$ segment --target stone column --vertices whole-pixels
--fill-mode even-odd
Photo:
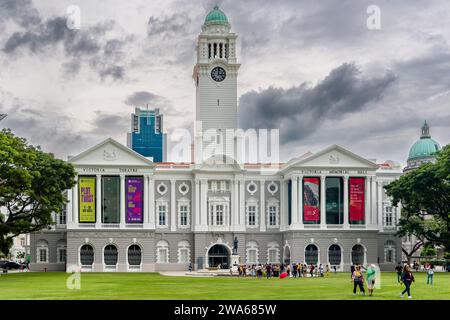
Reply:
[[[321,176],[320,191],[320,224],[321,228],[326,228],[326,178],[325,176]]]
[[[371,216],[370,223],[372,226],[376,224],[377,216],[377,202],[376,204],[377,198],[376,178],[376,176],[372,176],[371,179]]]
[[[193,222],[194,228],[194,230],[198,229],[198,228],[200,225],[200,183],[199,179],[194,181],[195,185],[195,202],[194,206],[195,218]]]
[[[96,219],[95,228],[101,228],[102,222],[102,196],[101,175],[97,173],[96,178]]]
[[[149,228],[154,229],[155,229],[156,222],[155,215],[155,189],[153,176],[149,176],[149,181],[148,185],[149,189],[147,195],[148,193],[149,222]]]
[[[303,175],[300,175],[298,178],[298,223],[299,221],[300,228],[304,228],[303,215]]]
[[[370,218],[370,207],[371,203],[370,198],[370,177],[366,175],[365,180],[365,202],[364,206],[365,210],[365,216],[364,218],[365,224],[366,226]]]
[[[349,227],[349,187],[348,189],[349,183],[349,176],[345,175],[343,178],[344,184],[344,222],[343,220],[344,229],[348,229]]]
[[[280,180],[280,219],[279,223],[280,225],[280,229],[285,227],[286,225],[286,211],[287,203],[285,199],[285,191],[286,189],[284,180]]]
[[[73,213],[73,189],[69,189],[68,191],[67,189],[67,199],[68,201],[66,207],[66,217],[67,221],[66,222],[69,227],[71,226],[74,220]]]
[[[207,229],[208,221],[208,216],[207,218],[208,213],[207,209],[208,205],[207,193],[208,189],[208,184],[206,179],[202,179],[201,182],[201,200],[200,198],[201,204],[201,216],[200,218],[202,229]]]
[[[245,230],[246,226],[245,215],[245,183],[244,179],[241,178],[239,181],[239,221],[240,229]]]
[[[262,180],[260,182],[260,230],[261,232],[265,232],[266,230],[266,215],[265,196],[265,182],[266,181]]]
[[[298,224],[298,191],[297,186],[298,188],[298,181],[297,183],[298,178],[295,174],[291,179],[291,212],[292,218],[291,223],[292,221],[292,226],[290,227],[296,227]]]
[[[170,230],[172,231],[176,231],[177,225],[177,217],[176,192],[176,180],[172,179],[170,181],[171,186],[171,190],[170,211],[171,215],[170,222]]]
[[[120,177],[120,228],[124,228],[126,223],[126,198],[125,179],[125,175],[121,174]]]
[[[231,201],[229,215],[230,213],[230,218],[231,230],[235,230],[234,229],[236,225],[235,205],[236,201],[235,196],[235,191],[234,180],[230,180],[230,195]]]
[[[78,184],[78,176],[76,176],[75,179],[76,183],[74,187],[72,189],[72,197],[73,201],[72,205],[73,215],[74,218],[73,219],[74,223],[77,224],[79,223],[79,211],[78,207],[79,203],[78,192],[79,185]]]
[[[235,179],[233,182],[234,187],[233,188],[234,193],[233,196],[235,200],[234,203],[234,209],[233,207],[234,213],[235,229],[238,229],[239,227],[239,212],[240,214],[239,205],[239,183],[237,179],[235,177]]]
[[[194,216],[196,211],[195,210],[196,194],[194,193],[194,189],[195,185],[194,181],[190,180],[191,201],[190,205],[190,209],[189,214],[190,214],[189,218],[190,230],[193,231],[194,231],[194,222],[195,224]]]
[[[382,195],[383,183],[382,181],[378,181],[378,193],[377,197],[378,207],[377,214],[378,212],[377,218],[378,216],[378,227],[380,230],[383,229],[383,204]]]
[[[144,175],[143,180],[144,178],[144,182],[143,201],[143,224],[145,229],[148,229],[149,227],[149,200],[148,202],[149,194],[149,177],[148,175]]]

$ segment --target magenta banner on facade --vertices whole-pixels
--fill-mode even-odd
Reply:
[[[360,223],[364,222],[364,215],[365,207],[364,209],[365,189],[365,178],[360,178],[353,177],[349,179],[349,217],[350,223]]]
[[[126,221],[128,223],[143,223],[143,178],[126,178],[126,208],[127,212]]]

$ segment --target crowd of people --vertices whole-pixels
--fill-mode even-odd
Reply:
[[[259,278],[284,277],[322,277],[326,275],[329,275],[330,271],[336,272],[336,266],[330,267],[328,264],[324,266],[325,265],[319,264],[320,265],[312,264],[308,265],[304,263],[282,264],[269,264],[264,264],[238,265],[237,268],[238,276],[243,277],[247,277],[247,276]]]

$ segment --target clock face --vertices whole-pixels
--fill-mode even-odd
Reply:
[[[211,76],[214,81],[219,82],[223,81],[226,77],[226,72],[223,68],[219,67],[214,67],[211,72]]]

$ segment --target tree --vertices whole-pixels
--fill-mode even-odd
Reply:
[[[0,133],[0,206],[5,213],[0,213],[0,252],[7,256],[14,238],[20,234],[38,231],[47,228],[53,224],[52,212],[60,214],[64,205],[67,201],[62,192],[75,186],[75,170],[71,164],[55,158],[52,154],[43,152],[40,147],[29,145],[25,139],[17,137],[8,129],[3,129]]]
[[[450,145],[446,145],[437,155],[436,162],[423,164],[418,168],[407,173],[384,187],[388,196],[392,197],[392,203],[396,206],[401,204],[402,208],[402,215],[399,220],[399,228],[397,235],[402,237],[411,234],[417,237],[423,244],[428,243],[439,246],[443,246],[447,252],[450,252]]]
[[[421,253],[421,256],[424,257],[435,257],[437,255],[437,251],[435,247],[431,244],[426,244],[428,245],[425,245]]]

